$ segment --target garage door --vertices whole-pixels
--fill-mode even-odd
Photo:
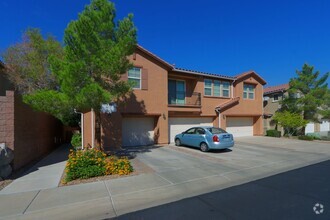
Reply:
[[[234,137],[251,136],[253,136],[253,118],[251,117],[227,117],[227,126],[226,131],[234,135]]]
[[[209,117],[204,117],[206,118],[169,118],[169,131],[170,143],[173,143],[175,135],[183,132],[192,127],[199,126],[213,126],[213,118]]]
[[[150,145],[154,143],[154,118],[124,118],[122,124],[122,145],[125,146],[133,146]]]

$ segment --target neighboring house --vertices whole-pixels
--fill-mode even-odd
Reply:
[[[264,99],[264,134],[266,134],[266,130],[275,129],[281,131],[283,136],[284,130],[280,127],[282,126],[276,126],[276,124],[272,119],[272,117],[279,108],[280,110],[281,106],[280,101],[284,98],[288,96],[288,92],[287,91],[289,88],[289,84],[282,84],[284,85],[280,85],[269,87],[264,88],[264,95],[263,93]],[[330,130],[330,126],[329,119],[323,119],[320,115],[319,117],[320,123],[309,122],[306,126],[305,129],[305,134],[309,133],[320,132],[321,132],[326,136],[327,134]],[[295,95],[299,98],[299,93]]]
[[[4,65],[0,60],[0,144],[4,144],[14,152],[13,169],[16,170],[48,153],[61,143],[63,134],[61,122],[53,117],[47,114],[33,111],[30,107],[23,103],[20,96],[16,94],[13,87],[4,74]]]
[[[136,82],[133,92],[118,103],[118,111],[110,115],[101,113],[101,128],[95,127],[95,112],[85,112],[83,125],[84,131],[84,145],[95,145],[94,130],[101,129],[101,144],[105,149],[116,148],[123,146],[130,146],[154,144],[166,144],[174,142],[174,136],[193,126],[207,125],[221,127],[234,134],[235,137],[244,136],[263,135],[263,126],[262,122],[263,110],[263,86],[267,82],[254,71],[249,71],[236,76],[227,76],[177,68],[158,57],[140,46],[138,46],[135,53],[129,57],[134,67],[123,75],[122,79]]]
[[[281,104],[280,103],[287,94],[287,89],[289,89],[289,84],[283,84],[281,85],[280,85],[269,87],[264,88],[263,94],[264,104],[263,103],[264,109],[264,134],[266,134],[266,130],[271,130],[276,129],[282,132],[283,135],[283,130],[280,126],[276,126],[276,123],[272,120],[272,116],[274,115],[277,110],[281,108]]]

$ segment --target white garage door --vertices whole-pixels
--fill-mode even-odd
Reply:
[[[213,126],[213,118],[209,117],[204,117],[206,118],[169,118],[169,131],[170,143],[173,143],[175,135],[176,135],[183,132],[192,127],[199,126]]]
[[[150,145],[154,143],[154,118],[124,118],[122,124],[122,145],[125,146],[133,146]]]
[[[227,126],[226,131],[229,133],[233,134],[234,137],[253,136],[253,118],[251,117],[227,117]]]

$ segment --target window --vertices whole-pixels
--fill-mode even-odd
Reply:
[[[243,97],[245,99],[254,99],[255,86],[253,85],[248,84],[244,84]]]
[[[184,105],[185,103],[185,81],[169,80],[168,83],[168,93],[169,91],[168,98],[168,103],[171,104],[179,104]]]
[[[222,96],[225,97],[229,97],[230,91],[230,83],[228,82],[222,82]]]
[[[196,130],[196,134],[203,135],[205,134],[205,130],[202,128],[197,128]]]
[[[204,81],[204,94],[208,96],[211,96],[212,94],[212,80],[206,79]]]
[[[214,80],[213,85],[213,95],[215,96],[219,96],[217,97],[221,96],[220,91],[220,81]]]
[[[213,128],[208,128],[209,131],[213,134],[217,134],[228,133],[226,131],[220,128],[211,127]]]
[[[133,84],[133,89],[141,89],[141,68],[134,67],[132,68],[128,71],[128,82],[134,83]]]
[[[195,128],[192,128],[190,129],[183,133],[188,134],[195,134]]]
[[[230,84],[229,82],[216,80],[213,81],[209,79],[205,79],[204,82],[204,95],[208,96],[223,97],[230,97]]]
[[[274,102],[279,100],[279,96],[278,95],[274,95],[273,98],[273,100]]]

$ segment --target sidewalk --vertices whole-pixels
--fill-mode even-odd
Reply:
[[[10,184],[0,191],[0,195],[3,194],[10,194],[14,193],[27,192],[36,190],[56,188],[59,183],[65,167],[67,158],[69,153],[69,145],[62,145],[40,161],[36,164],[24,174],[20,177],[15,180]]]
[[[324,151],[324,153],[308,153],[280,148],[276,152],[274,148],[254,147],[254,153],[249,146],[236,146],[236,150],[230,153],[214,153],[208,155],[220,157],[217,161],[213,161],[171,149],[170,147],[155,148],[137,155],[137,159],[154,170],[154,172],[83,184],[60,187],[51,187],[47,189],[30,191],[8,194],[0,194],[0,219],[104,219],[116,217],[133,218],[129,213],[144,209],[158,206],[220,190],[252,181],[310,165],[330,159],[330,148],[325,144],[319,146],[314,143],[309,143],[315,151]],[[315,174],[315,188],[324,190],[318,195],[327,195],[328,181],[324,180],[319,181],[316,177],[328,176],[329,162],[317,167]],[[302,174],[292,186],[292,190],[296,189],[297,185],[304,186],[305,174]],[[323,201],[323,197],[317,197],[318,201],[328,207],[330,206],[329,201]],[[238,193],[233,198],[228,194],[223,198],[227,199],[240,198]],[[327,184],[325,188],[316,184],[323,182]],[[279,182],[284,184],[287,178],[282,178]],[[309,205],[311,211],[315,203]],[[313,179],[306,178],[311,183]],[[211,198],[207,204],[212,204]],[[235,211],[241,208],[236,206]],[[192,204],[190,208],[195,209]],[[264,195],[260,192],[259,196]],[[312,187],[306,189],[315,189]],[[249,203],[250,199],[245,201]],[[213,209],[210,205],[208,208]],[[297,148],[301,148],[300,144]]]

